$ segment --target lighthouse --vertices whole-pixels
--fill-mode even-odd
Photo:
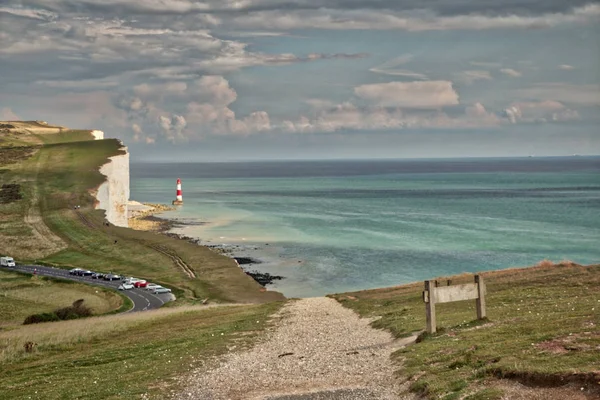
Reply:
[[[171,203],[174,205],[181,205],[183,204],[182,193],[181,185],[181,181],[178,177],[176,187],[176,200],[175,200]]]

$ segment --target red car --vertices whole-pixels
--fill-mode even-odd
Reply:
[[[137,281],[133,284],[135,288],[144,288],[146,287],[148,283],[145,281]]]

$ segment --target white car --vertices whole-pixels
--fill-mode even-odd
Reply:
[[[160,288],[155,288],[153,292],[154,294],[169,293],[171,292],[171,289],[166,288],[162,287],[158,287]]]
[[[135,287],[131,284],[127,283],[122,283],[118,288],[118,290],[129,290],[134,288]]]
[[[158,288],[162,288],[162,286],[152,283],[148,283],[146,287],[146,291],[147,290],[153,291]]]

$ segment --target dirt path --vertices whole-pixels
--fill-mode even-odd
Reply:
[[[35,246],[32,246],[31,253],[29,254],[31,258],[39,258],[59,251],[67,247],[66,243],[58,236],[53,233],[44,222],[40,212],[38,185],[38,177],[39,171],[43,164],[47,161],[48,155],[44,152],[40,152],[36,165],[36,173],[32,183],[30,197],[27,210],[24,216],[24,222],[32,228],[32,233],[35,239]]]
[[[247,351],[228,353],[217,368],[210,370],[196,370],[181,380],[188,386],[174,398],[183,399],[308,400],[361,399],[401,399],[400,388],[393,377],[394,366],[390,359],[390,354],[405,343],[394,340],[389,333],[371,328],[367,319],[360,319],[355,313],[329,298],[310,298],[289,302],[278,315],[280,319],[264,341]]]
[[[189,278],[196,278],[196,275],[192,269],[175,253],[169,249],[163,246],[157,245],[149,245],[147,246],[163,254],[172,259],[176,267],[180,268]]]

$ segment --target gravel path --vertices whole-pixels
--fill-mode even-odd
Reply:
[[[267,338],[248,351],[229,353],[221,359],[221,365],[212,370],[198,370],[185,377],[187,388],[176,398],[209,400],[226,399],[263,400],[351,400],[399,399],[399,387],[393,377],[394,368],[389,355],[402,344],[394,341],[389,333],[371,328],[368,319],[361,319],[352,311],[340,305],[337,301],[327,298],[309,298],[289,302],[279,313],[275,329],[269,333]]]

